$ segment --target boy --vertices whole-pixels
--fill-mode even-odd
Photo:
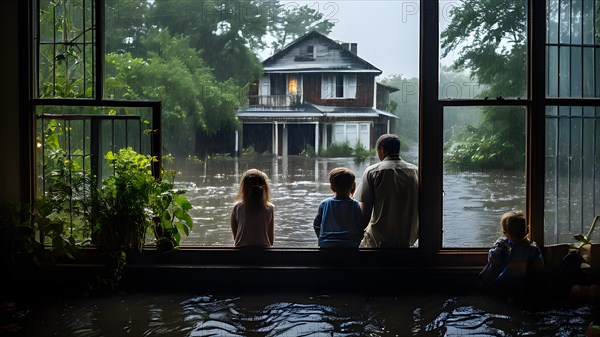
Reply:
[[[543,270],[544,266],[544,262],[539,247],[533,242],[529,241],[527,237],[529,231],[524,213],[520,211],[511,211],[503,214],[501,220],[502,231],[505,236],[497,240],[494,246],[489,250],[488,257],[488,262],[480,274],[481,278],[481,285],[484,287],[495,287],[507,290],[517,290],[525,288],[528,283],[528,277],[531,273]]]
[[[355,174],[349,169],[344,167],[340,167],[332,170],[329,177],[330,187],[335,196],[325,199],[320,204],[313,225],[316,234],[318,238],[318,244],[320,248],[337,247],[350,247],[357,248],[362,240],[364,231],[364,222],[360,203],[351,197],[354,192],[356,187],[355,180]]]

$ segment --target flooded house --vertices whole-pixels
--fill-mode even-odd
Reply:
[[[353,148],[360,146],[368,149],[373,147],[378,135],[390,132],[390,125],[396,117],[393,113],[384,110],[389,104],[389,93],[399,89],[377,83],[375,78],[383,72],[367,61],[358,56],[358,44],[335,41],[316,31],[312,31],[292,42],[275,54],[263,61],[264,75],[250,90],[248,98],[248,105],[236,112],[241,125],[241,134],[238,138],[238,148],[243,149],[252,146],[257,152],[270,152],[275,155],[296,155],[307,149],[313,149],[318,155],[319,149],[326,149],[335,143],[340,144],[346,143]]]

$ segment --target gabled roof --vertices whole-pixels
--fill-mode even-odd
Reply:
[[[381,74],[382,71],[346,48],[339,43],[316,31],[311,31],[287,45],[280,51],[262,62],[265,73],[304,72],[366,72],[370,73]],[[314,46],[315,50],[315,57],[297,57],[302,55],[301,50],[309,46]]]

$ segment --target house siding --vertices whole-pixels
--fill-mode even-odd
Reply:
[[[304,96],[304,100],[319,105],[346,107],[372,107],[374,98],[374,84],[375,82],[373,74],[363,73],[357,74],[357,85],[356,98],[352,99],[343,98],[321,99],[322,75],[321,73],[316,73],[314,74],[303,74],[304,78],[304,85],[303,90]]]

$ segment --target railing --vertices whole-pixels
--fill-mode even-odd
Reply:
[[[157,159],[152,165],[152,173],[158,179],[161,169],[161,103],[157,101],[111,101],[63,99],[34,100],[33,107],[36,143],[34,152],[36,179],[31,190],[33,198],[48,197],[61,203],[66,202],[70,205],[61,209],[61,219],[66,216],[67,226],[72,235],[77,232],[77,242],[91,238],[91,229],[81,218],[82,211],[91,195],[91,189],[93,185],[99,186],[106,177],[113,174],[112,167],[104,157],[108,151],[117,152],[121,149],[130,147],[138,153],[151,156]]]
[[[303,100],[302,94],[292,94],[288,95],[253,95],[248,97],[248,106],[259,106],[269,108],[294,107],[302,104]]]

